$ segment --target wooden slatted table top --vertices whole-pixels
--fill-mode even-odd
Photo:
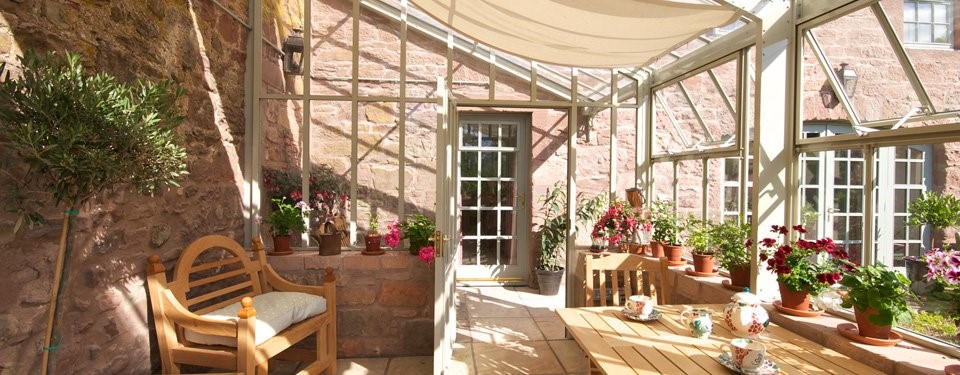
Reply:
[[[664,305],[654,307],[662,313],[660,320],[649,322],[639,322],[631,320],[621,313],[622,307],[588,307],[560,309],[558,312],[567,329],[604,374],[726,374],[735,373],[719,363],[720,346],[736,337],[728,330],[720,315],[724,305]],[[882,372],[771,323],[758,339],[767,345],[768,356],[779,366],[781,374],[835,374],[858,375],[882,374]],[[693,308],[706,308],[714,311],[712,318],[714,329],[709,339],[699,339],[692,336],[687,328],[679,322],[679,316],[682,311]]]

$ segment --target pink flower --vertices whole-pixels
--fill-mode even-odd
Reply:
[[[398,219],[394,219],[388,226],[388,232],[385,237],[384,241],[386,245],[392,248],[398,246],[401,240],[401,232],[400,223]]]
[[[419,249],[419,259],[426,265],[430,265],[435,259],[435,250],[433,246],[429,246]]]

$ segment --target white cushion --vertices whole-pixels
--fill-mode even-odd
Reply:
[[[271,292],[253,297],[253,306],[256,311],[255,340],[257,346],[290,326],[326,311],[326,298],[310,294],[297,292]],[[186,329],[185,338],[193,343],[237,347],[236,339],[228,337],[203,334]],[[238,321],[237,314],[241,307],[240,301],[203,315],[205,318],[224,321]]]

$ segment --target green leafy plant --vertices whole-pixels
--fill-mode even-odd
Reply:
[[[749,238],[751,227],[750,223],[746,223],[738,224],[736,220],[730,219],[714,226],[712,236],[715,240],[718,251],[716,255],[718,263],[725,269],[730,270],[749,267],[749,250],[753,243]]]
[[[79,208],[101,193],[126,185],[140,193],[152,194],[165,185],[177,185],[176,180],[187,173],[185,149],[177,144],[176,128],[185,120],[177,106],[181,91],[168,81],[124,83],[105,73],[87,74],[78,54],[41,54],[27,50],[20,60],[22,75],[16,80],[4,62],[0,68],[0,146],[15,151],[16,159],[27,166],[26,172],[16,176],[14,184],[17,191],[34,190],[48,192],[55,205],[65,208],[63,229],[51,297],[50,320],[55,324],[48,326],[43,346],[48,347],[57,321],[56,317],[61,298],[59,292],[69,253],[70,222]],[[33,216],[31,209],[23,209],[25,200],[13,202],[22,209],[13,209],[22,215]],[[49,351],[44,351],[41,372],[45,373],[50,360]],[[39,200],[48,195],[36,194]]]
[[[378,230],[379,226],[379,212],[375,208],[371,210],[369,225],[369,233],[372,234],[376,234]]]
[[[913,296],[909,288],[910,282],[903,274],[886,268],[883,264],[878,265],[858,266],[844,273],[840,284],[849,289],[840,306],[847,308],[853,307],[859,311],[864,312],[872,307],[878,312],[869,316],[869,321],[878,326],[895,326],[897,322],[908,318],[913,314],[906,301]]]
[[[541,244],[537,268],[541,270],[557,271],[563,269],[560,256],[564,250],[566,242],[566,231],[568,227],[566,214],[567,210],[567,197],[565,187],[558,181],[552,188],[548,188],[545,194],[540,197],[540,212],[543,216],[543,223],[538,226]],[[577,232],[588,222],[597,218],[606,208],[606,199],[602,193],[588,199],[582,194],[578,194],[578,201],[576,213],[577,221],[573,232]]]
[[[923,194],[908,205],[909,218],[907,224],[921,226],[929,223],[935,229],[945,229],[960,224],[960,200],[949,194],[942,194],[935,191],[930,191]],[[929,249],[934,246],[928,246]]]
[[[652,239],[661,243],[669,245],[683,245],[680,235],[682,223],[674,210],[674,206],[672,202],[665,200],[657,200],[653,202],[651,213],[651,221],[654,228]]]
[[[295,168],[285,169],[265,167],[261,170],[265,193],[272,199],[286,197],[300,197],[302,188],[302,171]],[[320,164],[312,167],[309,177],[309,189],[312,194],[327,192],[335,193],[347,191],[348,187],[344,178],[335,173],[331,167],[325,164]],[[316,206],[315,197],[310,202],[312,206]]]
[[[274,207],[268,215],[264,222],[270,226],[270,231],[272,236],[280,236],[289,235],[293,232],[301,233],[307,230],[304,221],[310,210],[306,203],[299,201],[295,203],[287,203],[286,197],[278,199],[272,199]]]
[[[414,214],[407,220],[400,224],[404,238],[409,240],[411,254],[419,254],[420,249],[431,245],[430,238],[435,234],[436,226],[432,220],[421,214]]]
[[[785,226],[773,225],[771,231],[777,234],[776,238],[763,238],[759,245],[760,250],[759,261],[767,263],[766,269],[776,273],[778,282],[783,284],[792,292],[806,292],[813,295],[817,295],[841,279],[843,270],[849,270],[852,266],[845,251],[837,247],[831,238],[824,238],[814,241],[798,238],[794,240],[790,238],[789,229]],[[795,225],[792,229],[797,233],[797,237],[801,237],[808,232],[802,225]]]
[[[691,215],[686,221],[687,224],[686,229],[687,233],[686,240],[686,244],[691,247],[691,253],[703,255],[716,255],[717,252],[716,241],[713,234],[715,230],[713,223],[708,220],[703,220],[697,219]]]

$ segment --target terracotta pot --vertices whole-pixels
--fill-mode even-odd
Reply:
[[[890,339],[890,333],[892,329],[892,325],[882,326],[877,326],[869,321],[869,316],[879,313],[872,306],[865,311],[862,311],[854,306],[855,318],[860,336],[887,340]]]
[[[291,235],[287,235],[283,236],[272,236],[273,244],[273,250],[269,255],[288,255],[293,254],[290,244],[291,240]]]
[[[694,271],[700,273],[710,273],[714,272],[715,256],[711,254],[710,255],[698,254],[694,253],[693,256]]]
[[[777,283],[779,284],[781,299],[781,306],[789,309],[801,311],[810,311],[810,297],[808,292],[796,292],[789,290],[787,286],[782,283]]]
[[[960,375],[960,364],[955,364],[953,365],[949,365],[945,366],[944,371],[945,375]]]
[[[731,283],[733,286],[745,288],[750,286],[750,270],[749,266],[744,267],[734,268],[729,270]]]
[[[629,252],[633,254],[641,254],[642,250],[641,244],[632,242],[629,245]]]
[[[652,241],[651,240],[649,248],[650,247],[651,256],[655,258],[659,258],[664,257],[664,252],[662,244],[656,241]]]
[[[377,255],[385,253],[381,246],[381,240],[382,238],[380,234],[367,234],[365,237],[365,248],[362,254],[369,255]]]
[[[661,244],[663,250],[664,256],[666,256],[670,262],[677,262],[682,261],[683,250],[683,246],[679,245],[665,244]]]

